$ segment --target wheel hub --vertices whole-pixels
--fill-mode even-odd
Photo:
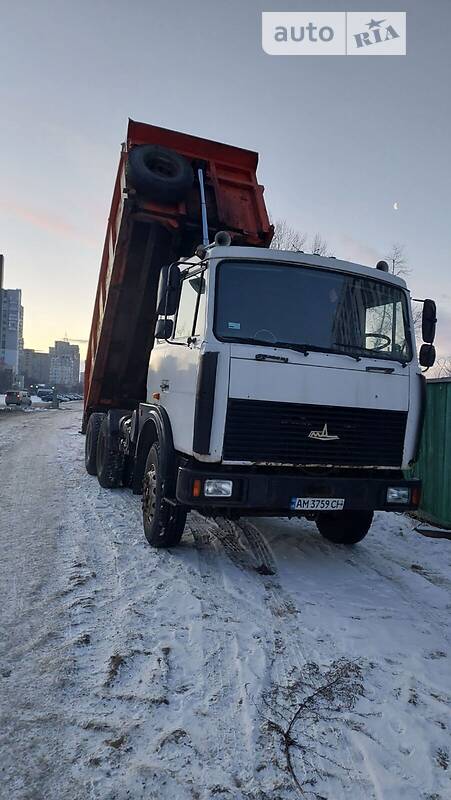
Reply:
[[[157,480],[155,467],[152,463],[145,475],[143,486],[143,511],[148,521],[151,522],[155,516],[156,508],[156,498]]]

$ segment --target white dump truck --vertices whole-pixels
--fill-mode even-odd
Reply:
[[[405,477],[418,452],[425,401],[425,384],[422,369],[433,364],[436,309],[432,300],[424,300],[422,332],[425,343],[417,357],[410,297],[404,280],[389,273],[385,261],[372,268],[334,258],[269,249],[268,227],[261,246],[250,245],[244,233],[213,231],[214,241],[208,245],[209,220],[206,187],[213,170],[189,161],[199,195],[199,245],[171,260],[160,261],[149,279],[153,289],[145,291],[139,270],[135,283],[142,286],[137,305],[149,303],[145,351],[147,379],[138,398],[125,390],[132,365],[143,375],[143,359],[130,347],[123,348],[128,360],[124,364],[116,355],[120,344],[99,347],[108,310],[108,293],[115,290],[110,280],[93,326],[91,349],[85,410],[86,467],[106,487],[129,486],[142,497],[144,533],[152,546],[173,546],[180,541],[189,509],[213,516],[307,516],[315,520],[321,534],[335,543],[355,544],[369,531],[374,511],[416,509],[420,498],[420,481]],[[128,292],[129,330],[138,329]],[[109,341],[116,331],[114,314],[107,326]],[[109,359],[119,365],[116,374],[104,370]],[[122,246],[118,258],[135,263]],[[103,369],[96,378],[95,363],[98,357]],[[115,247],[110,255],[114,268]]]

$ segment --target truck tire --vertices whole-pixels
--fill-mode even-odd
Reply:
[[[373,511],[345,511],[341,512],[320,512],[317,518],[316,523],[319,531],[322,536],[333,543],[351,545],[355,544],[362,540],[368,532],[372,523],[373,517]]]
[[[85,447],[85,467],[89,475],[97,475],[97,445],[99,432],[102,421],[105,415],[102,413],[91,413],[89,418],[86,430]]]
[[[142,507],[143,511],[143,524],[145,536],[150,545],[157,548],[162,548],[174,546],[180,542],[186,522],[187,508],[180,505],[173,505],[166,502],[163,497],[163,484],[161,470],[160,444],[155,442],[150,449],[146,463],[143,482]]]
[[[129,154],[126,168],[128,181],[137,191],[150,198],[165,203],[174,203],[184,198],[194,182],[193,170],[187,159],[175,151],[156,145],[140,145],[132,148]]]
[[[97,475],[99,483],[103,488],[116,488],[121,485],[123,469],[123,454],[119,451],[117,438],[111,435],[109,421],[107,415],[103,415],[98,435],[96,456],[97,464]]]

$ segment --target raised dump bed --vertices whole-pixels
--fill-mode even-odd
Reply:
[[[251,151],[130,120],[120,158],[104,245],[85,369],[85,403],[84,426],[93,411],[115,408],[133,409],[145,399],[148,362],[154,339],[156,296],[160,270],[163,265],[193,253],[196,246],[202,242],[201,190],[198,172],[202,169],[210,241],[218,230],[228,230],[235,244],[269,246],[273,233],[263,199],[263,187],[257,183],[256,172],[258,155]]]

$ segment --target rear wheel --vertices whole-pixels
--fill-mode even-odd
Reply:
[[[103,419],[105,415],[97,412],[90,415],[86,430],[85,447],[85,465],[87,472],[91,475],[97,475],[97,445],[100,428]]]
[[[104,488],[116,488],[121,485],[123,469],[123,456],[118,447],[118,438],[111,436],[109,420],[107,416],[103,415],[98,435],[96,456],[97,464],[97,475],[100,485]]]
[[[316,523],[319,531],[323,537],[334,543],[341,544],[352,545],[362,540],[368,532],[373,519],[373,511],[344,511],[342,512],[325,512],[319,513]]]
[[[186,522],[187,510],[185,506],[169,504],[163,497],[163,483],[161,469],[161,457],[159,444],[155,443],[151,448],[147,458],[143,482],[143,489],[142,502],[144,531],[147,541],[154,547],[161,548],[175,546],[180,542]]]

